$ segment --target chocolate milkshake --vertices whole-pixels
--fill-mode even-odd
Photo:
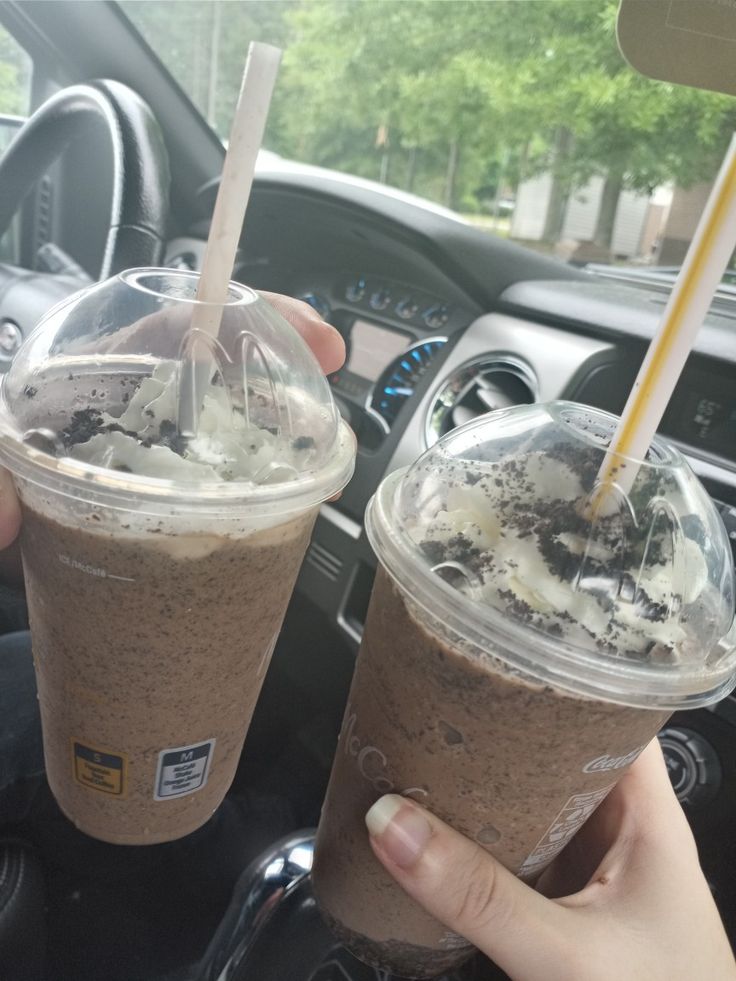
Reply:
[[[243,742],[314,521],[313,511],[279,526],[241,537],[157,534],[122,536],[94,530],[94,511],[89,517],[89,530],[61,525],[27,504],[23,509],[22,545],[49,783],[63,811],[86,833],[116,843],[154,843],[195,830],[210,817],[232,783]]]
[[[364,822],[365,811],[385,792],[412,796],[529,882],[534,882],[613,787],[678,704],[703,704],[733,683],[733,649],[721,643],[733,619],[733,586],[728,543],[707,497],[681,460],[657,446],[658,462],[645,466],[625,508],[611,508],[591,523],[585,507],[602,454],[580,414],[561,418],[557,407],[529,407],[454,433],[407,471],[386,479],[370,506],[366,527],[381,559],[319,829],[314,870],[314,890],[324,916],[341,940],[366,962],[407,977],[429,977],[454,967],[472,952],[472,947],[426,914],[406,896],[371,853]],[[610,417],[592,412],[592,420],[599,428]]]
[[[182,837],[206,822],[229,788],[319,505],[342,488],[353,470],[354,438],[341,421],[317,361],[294,329],[250,289],[231,283],[227,303],[209,312],[220,326],[216,339],[191,327],[198,281],[195,274],[165,270],[133,270],[86,290],[50,313],[19,352],[0,391],[0,459],[13,473],[23,512],[21,540],[49,783],[63,811],[83,831],[116,844],[149,844]],[[180,399],[185,386],[194,429],[180,424]]]
[[[374,857],[365,832],[364,814],[382,793],[404,793],[430,808],[434,813],[495,855],[504,865],[528,879],[536,878],[608,792],[624,767],[634,759],[669,716],[669,712],[646,712],[575,696],[519,676],[491,657],[479,662],[436,636],[411,613],[412,602],[382,568],[378,573],[320,827],[314,875],[316,893],[334,931],[361,959],[383,967],[388,953],[392,970],[406,977],[426,977],[451,968],[473,951],[410,901]],[[526,722],[533,705],[532,725]]]

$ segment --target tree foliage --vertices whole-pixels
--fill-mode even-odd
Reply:
[[[229,0],[190,0],[127,0],[123,6],[222,135],[227,134],[248,41],[260,38],[287,48],[267,134],[267,146],[286,156],[394,183],[461,208],[476,209],[497,192],[500,178],[508,183],[550,168],[569,192],[599,173],[622,186],[648,190],[667,180],[686,184],[712,176],[736,122],[732,98],[649,80],[629,68],[618,51],[615,38],[616,0]]]
[[[4,29],[0,27],[0,113],[12,115],[23,115],[28,112],[30,81],[30,60],[11,35]]]

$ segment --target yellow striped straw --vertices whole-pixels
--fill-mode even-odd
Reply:
[[[606,489],[615,485],[625,494],[630,491],[639,468],[638,463],[644,461],[688,356],[736,245],[736,137],[735,133],[720,170],[656,332],[645,356],[598,475],[595,510],[606,499]]]

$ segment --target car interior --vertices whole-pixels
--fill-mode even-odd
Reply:
[[[304,299],[341,332],[346,344],[346,363],[328,378],[336,403],[358,438],[355,475],[340,497],[322,506],[231,790],[208,826],[179,842],[128,850],[87,838],[61,815],[47,786],[39,788],[22,823],[8,824],[0,813],[0,975],[8,981],[156,981],[384,978],[343,951],[320,922],[308,884],[309,858],[377,566],[362,524],[366,506],[384,474],[410,463],[449,430],[488,411],[517,404],[566,399],[620,414],[666,301],[672,281],[615,267],[566,262],[472,225],[451,210],[379,184],[261,154],[232,279],[251,287]],[[7,121],[16,139],[0,159],[0,229],[5,235],[0,276],[0,367],[6,371],[20,343],[46,311],[81,287],[137,265],[200,270],[225,147],[117,3],[9,0],[0,4],[0,22],[31,63],[29,122]],[[736,699],[731,695],[710,708],[674,714],[660,736],[672,781],[696,837],[702,864],[732,943],[736,942]],[[660,433],[680,449],[717,504],[736,552],[736,300],[725,284],[716,297],[662,421]],[[21,582],[2,593],[2,626],[7,634],[26,626]],[[451,977],[478,979],[504,976],[480,956]]]

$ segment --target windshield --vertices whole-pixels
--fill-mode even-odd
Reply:
[[[491,232],[570,261],[671,268],[681,263],[735,124],[731,97],[649,80],[628,67],[616,46],[615,27],[618,0],[454,0],[229,0],[124,0],[121,6],[220,137],[226,140],[249,40],[264,40],[286,49],[264,145],[283,157],[368,178],[421,196],[460,212],[467,220]]]

